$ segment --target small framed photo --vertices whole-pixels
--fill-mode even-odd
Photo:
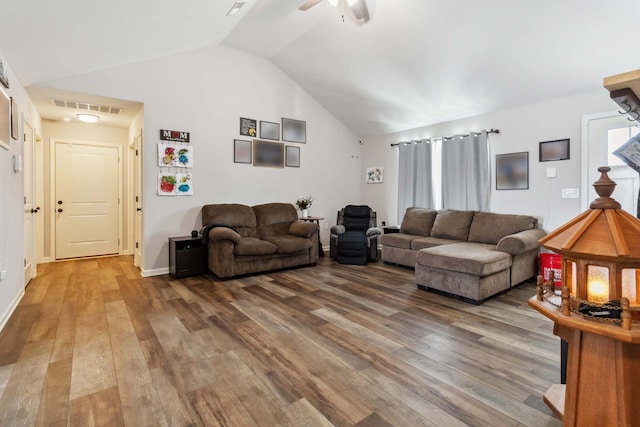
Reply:
[[[280,141],[280,124],[278,123],[264,121],[260,121],[260,139],[266,139]]]
[[[240,127],[239,131],[240,135],[244,136],[257,137],[257,121],[254,119],[240,117]]]
[[[295,167],[300,168],[300,147],[292,146],[286,146],[286,151],[285,166],[290,167]]]
[[[551,161],[566,160],[570,159],[570,139],[559,139],[561,140],[544,141],[539,143],[539,161],[542,162]]]
[[[234,139],[234,163],[241,163],[252,164],[252,141],[246,140]]]
[[[285,160],[285,145],[281,143],[256,139],[253,142],[253,166],[271,167],[284,168]]]
[[[8,89],[10,87],[8,75],[7,70],[4,65],[1,59],[0,61],[0,82],[4,87]]]
[[[8,150],[10,149],[11,127],[11,100],[1,88],[0,91],[0,146]]]
[[[496,190],[517,190],[529,188],[528,152],[521,152],[496,155]]]
[[[19,124],[18,117],[19,117],[18,108],[14,97],[11,97],[11,137],[15,140],[19,139],[18,138],[19,132],[18,128]]]
[[[369,184],[374,183],[382,183],[384,175],[384,168],[381,166],[377,167],[368,167],[366,170],[365,183]]]
[[[288,142],[302,143],[306,143],[306,122],[298,120],[286,118],[282,117],[282,140]]]

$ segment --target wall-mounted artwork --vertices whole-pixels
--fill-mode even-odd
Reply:
[[[252,142],[247,140],[243,140],[235,139],[234,142],[234,163],[243,163],[252,164]]]
[[[366,170],[365,183],[369,184],[374,183],[382,183],[383,181],[384,169],[383,167],[368,167]]]
[[[193,195],[193,188],[191,174],[189,173],[168,173],[160,172],[158,175],[158,195],[164,196],[177,195]]]
[[[570,157],[570,139],[559,139],[561,140],[545,141],[539,143],[539,161],[542,162],[549,161],[568,160]]]
[[[189,173],[176,173],[176,195],[193,195],[193,188],[191,174]]]
[[[245,118],[240,117],[240,135],[253,137],[257,137],[257,122],[255,119]]]
[[[6,68],[3,63],[1,59],[0,62],[0,82],[5,88],[9,88],[10,87],[7,69]]]
[[[158,143],[158,165],[166,167],[180,167],[193,168],[193,147],[189,145],[179,144]]]
[[[510,190],[529,189],[528,159],[529,152],[521,152],[519,153],[513,153],[496,155],[496,190]]]
[[[292,146],[286,146],[286,154],[285,165],[288,167],[300,167],[300,147]]]
[[[18,112],[18,108],[16,103],[14,97],[11,97],[11,137],[15,140],[19,139],[18,138],[19,133],[18,128],[19,124],[18,119],[19,114]]]
[[[0,146],[8,150],[10,149],[11,117],[11,104],[10,99],[1,88],[0,91]]]
[[[190,142],[190,132],[170,130],[160,129],[160,140],[166,141],[181,142],[186,143]]]
[[[253,166],[274,167],[284,168],[285,153],[284,150],[285,145],[281,143],[261,140],[253,140]]]
[[[306,122],[298,120],[286,118],[282,117],[282,140],[287,142],[306,143]]]
[[[260,121],[260,138],[263,139],[275,140],[280,141],[280,124],[278,123],[264,121]]]

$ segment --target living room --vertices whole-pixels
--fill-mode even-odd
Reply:
[[[462,69],[480,66],[455,84],[463,85],[488,74],[490,78],[484,91],[451,90],[449,80],[432,83],[448,89],[449,103],[427,104],[434,86],[427,86],[423,94],[400,100],[393,98],[367,122],[350,115],[349,109],[357,110],[350,100],[360,93],[356,75],[367,71],[357,67],[353,76],[336,79],[329,64],[345,52],[308,49],[314,56],[302,70],[285,66],[307,60],[295,50],[270,59],[223,44],[192,43],[191,48],[142,58],[120,58],[109,64],[96,64],[79,72],[69,71],[83,62],[81,57],[66,65],[67,70],[35,77],[35,68],[47,68],[16,59],[16,50],[30,50],[29,42],[19,48],[22,37],[8,37],[25,15],[6,14],[1,22],[15,24],[2,30],[0,55],[11,84],[6,93],[14,98],[25,121],[35,129],[48,153],[51,139],[101,139],[89,125],[75,125],[76,134],[63,130],[65,125],[41,116],[29,92],[41,86],[77,95],[88,94],[140,103],[140,112],[128,127],[117,130],[127,165],[131,164],[129,147],[144,129],[142,202],[143,208],[140,272],[143,276],[165,275],[169,270],[168,237],[186,235],[201,227],[200,209],[207,203],[242,203],[250,205],[274,201],[291,202],[309,193],[315,198],[310,213],[323,218],[320,238],[326,247],[337,210],[350,203],[364,203],[376,209],[379,220],[393,226],[401,221],[397,211],[398,150],[389,144],[431,137],[439,137],[493,128],[501,132],[490,136],[491,168],[495,169],[495,154],[529,152],[529,180],[527,190],[491,191],[491,212],[535,215],[542,227],[549,232],[587,208],[589,179],[584,173],[585,119],[617,114],[617,107],[601,84],[604,77],[638,68],[633,46],[618,46],[629,36],[633,12],[639,7],[633,2],[602,6],[592,3],[584,9],[576,1],[553,13],[548,23],[541,13],[531,25],[544,23],[553,30],[536,27],[546,35],[537,45],[535,32],[527,33],[511,60],[529,65],[528,56],[542,56],[548,39],[572,39],[537,67],[530,66],[515,78],[501,75],[509,58],[491,59],[495,49],[477,52],[454,64]],[[9,150],[0,149],[0,195],[4,201],[0,210],[0,268],[4,277],[0,282],[0,325],[5,325],[24,294],[24,267],[25,239],[22,189],[27,178],[13,167],[15,155],[25,156],[23,144],[12,139]],[[245,139],[237,132],[241,116],[277,123],[284,117],[305,121],[307,136],[300,148],[300,167],[264,168],[234,162],[234,139]],[[192,197],[160,197],[157,190],[159,129],[189,131],[194,154]],[[330,5],[319,6],[323,16],[307,18],[328,21],[311,32],[331,31],[326,44],[339,44],[341,38],[366,37],[368,26],[391,12],[382,0],[369,2],[372,20],[360,28],[347,18],[344,23]],[[538,161],[538,143],[558,139],[570,139],[571,159],[548,163]],[[550,62],[570,58],[555,71],[579,83],[567,89],[543,79]],[[301,84],[290,76],[309,70],[339,81],[332,91],[324,87],[321,76]],[[384,104],[384,97],[375,95],[387,85],[394,91],[398,81],[381,76],[378,87],[370,92],[364,103]],[[584,20],[595,29],[596,36],[563,24],[576,18],[567,12],[586,14]],[[50,234],[39,237],[43,257],[34,261],[55,263]],[[46,174],[43,213],[48,225],[55,214]],[[364,183],[367,167],[384,167],[384,181],[374,184]],[[498,89],[503,85],[520,100],[493,100],[486,88]],[[133,255],[134,243],[128,231],[118,249],[122,255]],[[238,16],[256,21],[259,7],[247,3]],[[397,118],[390,110],[416,108],[415,115]],[[579,189],[579,198],[562,198],[562,189]],[[513,34],[520,20],[504,17],[510,23],[504,34]],[[123,227],[131,231],[133,218],[129,204]],[[517,85],[522,80],[540,81],[538,88]],[[132,171],[125,172],[125,188],[133,187]],[[436,120],[427,114],[431,108],[443,110]],[[428,50],[427,42],[418,42],[415,51]],[[397,57],[389,56],[387,66],[395,69]],[[494,2],[495,13],[510,6]],[[556,178],[546,177],[549,168],[556,168]],[[422,2],[444,13],[435,2]],[[338,104],[333,97],[343,101],[338,109],[325,106]],[[45,39],[49,33],[39,33],[36,38]],[[363,52],[370,43],[360,41]],[[42,159],[48,171],[50,158]],[[233,36],[241,39],[241,27]],[[572,38],[584,35],[585,42]],[[586,66],[601,63],[595,70]]]

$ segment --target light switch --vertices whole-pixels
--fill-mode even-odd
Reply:
[[[557,176],[557,172],[556,168],[546,168],[546,177],[549,178],[554,178]]]
[[[579,198],[579,189],[575,188],[564,188],[566,189],[562,189],[562,198],[567,199],[571,198],[574,199]]]

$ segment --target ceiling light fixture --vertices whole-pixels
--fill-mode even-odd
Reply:
[[[81,121],[87,123],[95,123],[99,121],[100,117],[96,115],[88,114],[77,114],[77,118]]]
[[[227,16],[233,15],[239,12],[239,11],[247,0],[237,0],[227,14]]]

